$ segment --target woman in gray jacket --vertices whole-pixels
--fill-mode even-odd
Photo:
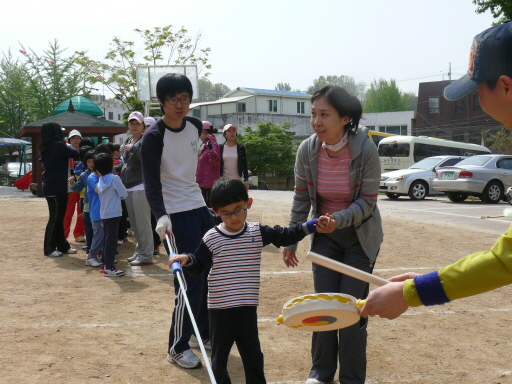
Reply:
[[[139,112],[132,112],[129,117],[128,122],[128,127],[132,136],[127,139],[121,150],[124,162],[121,174],[121,178],[125,187],[128,192],[128,196],[125,200],[132,229],[137,243],[135,251],[133,255],[127,259],[132,266],[140,266],[153,264],[153,254],[154,250],[153,235],[153,231],[151,225],[151,210],[145,194],[142,175],[141,152],[142,137],[145,129],[144,116]]]
[[[290,225],[307,220],[309,215],[315,217],[326,214],[333,214],[338,228],[330,234],[315,234],[311,241],[311,250],[364,271],[371,273],[383,239],[383,235],[380,214],[376,204],[380,179],[380,163],[376,146],[367,137],[367,128],[358,128],[362,110],[359,100],[340,87],[326,86],[315,93],[311,98],[312,106],[311,124],[315,133],[303,142],[298,149],[295,166],[295,190],[291,213]],[[306,384],[330,383],[334,380],[338,359],[340,363],[339,378],[340,383],[364,383],[366,374],[367,319],[362,319],[358,324],[336,331],[314,332],[312,342],[312,367]],[[359,299],[367,297],[368,284],[313,263],[313,274],[315,293],[334,292],[349,294]],[[297,264],[296,245],[283,250],[283,259],[286,265],[293,268]]]

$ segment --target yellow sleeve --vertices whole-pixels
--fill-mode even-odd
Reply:
[[[439,271],[438,275],[444,291],[450,301],[478,294],[504,286],[512,283],[512,226],[510,226],[507,232],[501,236],[490,250],[474,253],[463,258],[453,264],[443,268]],[[420,300],[413,280],[407,280],[404,284],[403,292],[405,300],[412,306],[418,306],[422,304]]]

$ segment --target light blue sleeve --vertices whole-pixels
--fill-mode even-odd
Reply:
[[[120,198],[124,200],[128,195],[128,193],[121,180],[119,176],[115,175],[114,180],[114,185],[118,194]]]

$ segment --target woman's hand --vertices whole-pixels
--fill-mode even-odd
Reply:
[[[336,228],[336,221],[334,217],[330,214],[328,213],[325,215],[323,215],[318,218],[317,224],[315,224],[316,230],[319,233],[332,233]]]
[[[294,267],[298,265],[298,260],[296,254],[296,252],[291,250],[285,249],[284,248],[282,252],[284,264],[288,267]]]

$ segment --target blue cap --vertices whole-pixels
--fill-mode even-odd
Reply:
[[[444,97],[448,100],[456,100],[465,96],[476,89],[487,80],[497,80],[500,76],[505,75],[512,76],[512,22],[509,20],[504,23],[490,28],[475,36],[470,52],[469,63],[469,67],[466,75],[447,86],[444,91]]]

